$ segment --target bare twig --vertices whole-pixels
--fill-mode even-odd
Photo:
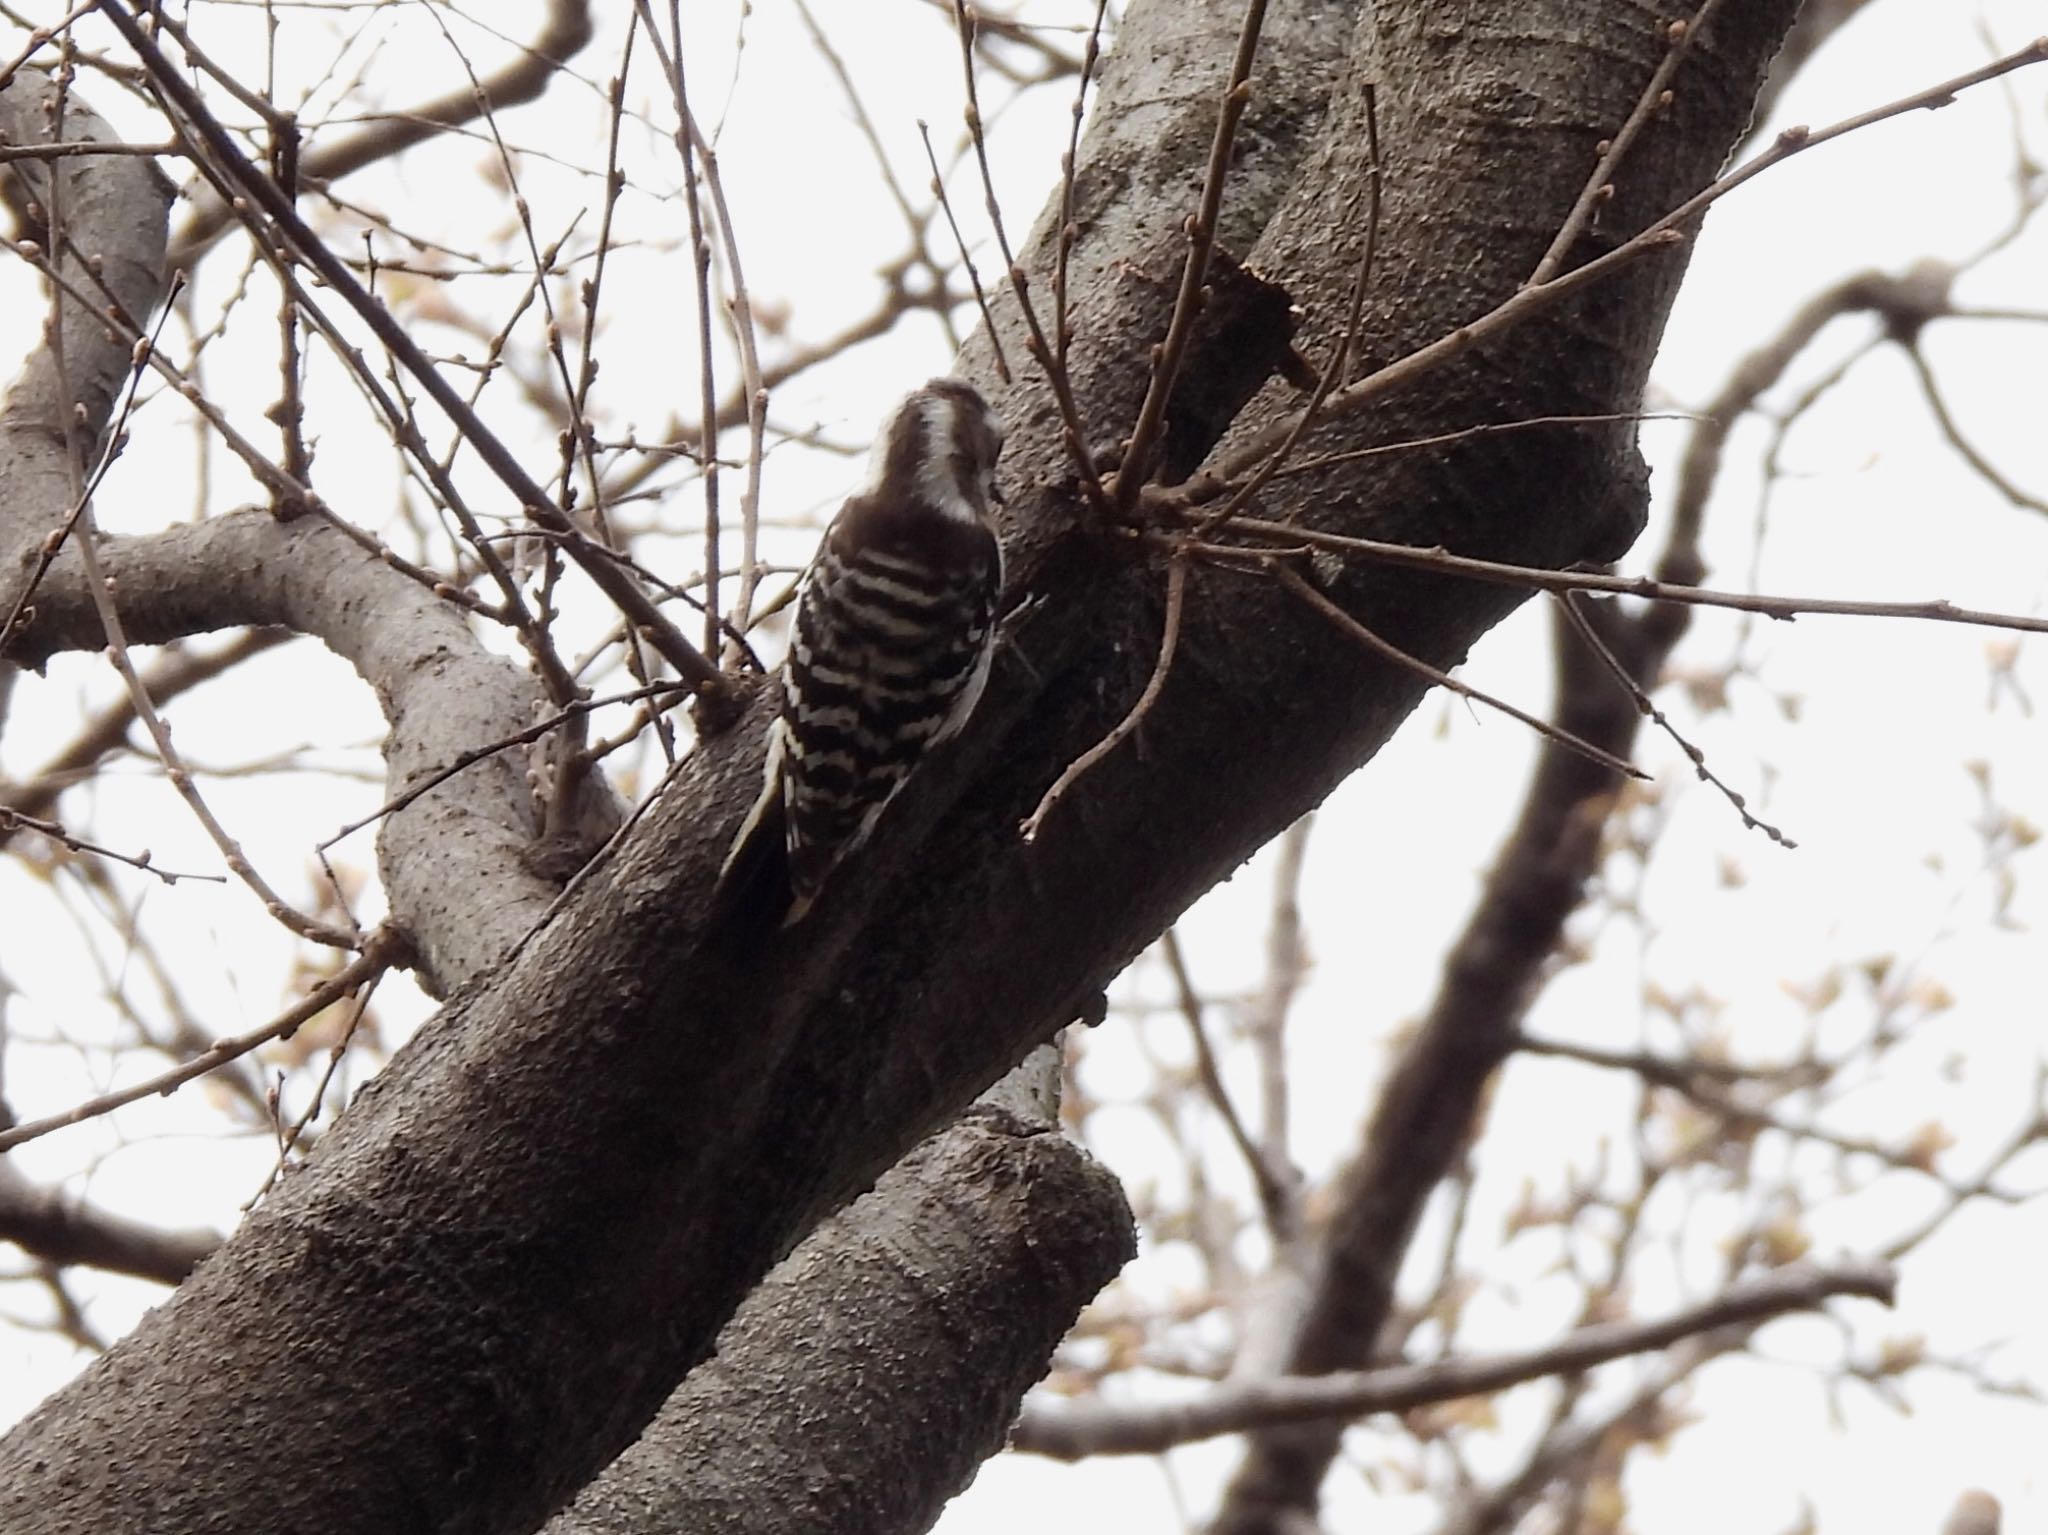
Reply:
[[[535,99],[594,35],[588,0],[550,0],[539,31],[516,59],[472,88],[455,90],[404,111],[385,115],[354,135],[320,147],[304,157],[300,175],[309,184],[331,182],[475,119],[482,111],[503,109]],[[189,269],[206,247],[237,220],[235,210],[225,201],[204,206],[172,242],[171,269]],[[153,15],[162,17],[161,7],[151,7]],[[98,7],[82,5],[80,12]]]
[[[356,933],[320,922],[292,908],[260,875],[202,797],[172,744],[171,733],[144,689],[129,652],[113,584],[99,566],[92,492],[117,454],[126,417],[133,404],[141,366],[152,347],[137,344],[122,411],[109,426],[99,461],[89,476],[85,469],[80,413],[66,405],[59,412],[74,503],[67,526],[75,525],[80,535],[75,542],[89,596],[107,641],[106,653],[129,691],[137,716],[150,735],[170,783],[218,847],[228,867],[260,899],[271,916],[308,940],[346,949],[355,947]],[[54,299],[54,322],[47,327],[47,342],[61,402],[73,401],[65,348],[64,293]],[[63,179],[53,176],[47,194],[46,214],[52,247],[65,249]],[[124,860],[146,869],[144,860]]]
[[[312,1120],[319,1112],[339,1066],[362,1024],[383,973],[371,974],[356,991],[346,1024],[328,1052],[327,1061],[305,1109],[282,1139],[277,1161],[262,1187],[243,1207],[245,1212],[284,1175],[292,1152],[300,1142]]]
[[[32,28],[25,42],[19,51],[0,66],[0,89],[4,89],[18,71],[57,37],[66,36],[74,24],[97,7],[99,0],[81,0],[55,22],[49,25]]]
[[[1097,0],[1071,109],[1069,140],[1061,160],[1060,206],[1053,279],[1055,357],[1059,370],[1066,373],[1072,336],[1069,321],[1068,294],[1068,269],[1071,252],[1078,233],[1074,220],[1074,199],[1080,137],[1087,95],[1099,57],[1101,36],[1107,12],[1107,0]]]
[[[1830,1298],[1855,1295],[1891,1305],[1896,1279],[1887,1264],[1861,1264],[1827,1268],[1796,1265],[1736,1286],[1719,1298],[1655,1322],[1610,1323],[1586,1327],[1547,1347],[1524,1354],[1449,1360],[1440,1363],[1222,1384],[1191,1402],[1155,1404],[1031,1406],[1011,1434],[1013,1448],[1066,1461],[1113,1454],[1156,1454],[1172,1447],[1225,1434],[1333,1418],[1353,1418],[1493,1392],[1527,1381],[1583,1370],[1615,1359],[1665,1348],[1686,1339],[1732,1327],[1750,1326],[1790,1312],[1813,1310]]]
[[[740,358],[741,386],[746,403],[748,442],[745,475],[741,492],[742,546],[737,592],[728,617],[721,619],[707,565],[707,622],[725,624],[728,630],[745,630],[758,581],[758,539],[769,391],[763,379],[754,314],[741,258],[739,242],[714,146],[693,121],[688,128],[695,137],[705,185],[711,196],[716,225],[724,251],[726,275],[730,288],[728,319]],[[720,654],[714,635],[707,638],[706,654]]]
[[[2017,509],[2048,515],[2048,501],[2025,490],[2002,473],[1965,436],[1949,410],[1930,365],[1918,345],[1908,345],[1903,348],[1941,435],[1975,473]]]
[[[341,840],[403,809],[458,774],[504,751],[533,742],[601,708],[639,701],[673,696],[687,689],[680,683],[659,682],[603,697],[579,699],[523,730],[459,753],[452,762],[419,780],[365,816],[347,824],[316,846],[323,853]]]
[[[1338,343],[1317,381],[1308,403],[1295,415],[1293,429],[1220,509],[1208,515],[1197,535],[1206,537],[1236,517],[1271,479],[1284,472],[1290,455],[1317,422],[1321,407],[1349,369],[1363,318],[1365,298],[1377,248],[1382,194],[1381,160],[1377,122],[1377,97],[1373,86],[1366,85],[1366,117],[1369,161],[1367,226],[1359,260],[1355,270],[1345,323]]]
[[[1180,284],[1164,338],[1153,353],[1148,385],[1115,478],[1113,507],[1118,517],[1127,520],[1136,507],[1140,489],[1149,477],[1155,448],[1164,425],[1165,411],[1199,312],[1237,128],[1251,99],[1250,76],[1265,13],[1265,0],[1247,0],[1236,48],[1218,112],[1200,202],[1186,229],[1188,244]]]
[[[1331,415],[1353,413],[1406,386],[1482,342],[1513,329],[1571,295],[1647,255],[1679,247],[1688,237],[1684,232],[1713,204],[1767,169],[1807,150],[1901,114],[1946,106],[1958,93],[2048,59],[2048,36],[1984,66],[1818,130],[1795,128],[1784,131],[1770,148],[1714,182],[1610,252],[1536,286],[1523,287],[1486,314],[1334,393],[1325,404]],[[1212,472],[1217,478],[1233,481],[1247,473],[1285,441],[1295,427],[1292,415],[1276,420],[1235,449]]]
[[[1289,591],[1379,655],[1467,699],[1484,704],[1524,724],[1560,746],[1628,778],[1643,780],[1649,776],[1623,759],[1501,699],[1468,684],[1391,644],[1342,608],[1285,562],[1269,559],[1265,568]]]
[[[1025,843],[1034,840],[1046,817],[1074,783],[1108,755],[1137,728],[1156,701],[1170,672],[1181,626],[1186,581],[1187,559],[1176,555],[1167,564],[1165,611],[1157,662],[1144,688],[1130,710],[1107,735],[1069,764],[1047,790],[1030,816],[1021,824],[1020,834]]]
[[[184,879],[223,883],[226,877],[212,874],[181,873],[162,869],[155,865],[148,850],[132,855],[107,847],[67,831],[61,824],[0,805],[0,843],[4,843],[16,830],[32,831],[76,853],[100,857],[124,864],[151,875],[167,885],[174,885]]]
[[[720,528],[720,472],[717,448],[717,391],[713,342],[712,247],[706,232],[700,191],[699,145],[689,101],[678,0],[670,0],[670,46],[661,54],[676,116],[674,140],[682,167],[696,317],[701,430],[699,466],[704,508],[705,653],[715,658],[720,648],[718,628],[721,573]],[[657,44],[659,35],[650,0],[637,0],[636,9],[650,36]]]
[[[1300,1176],[1290,1152],[1289,1084],[1285,1035],[1305,978],[1307,955],[1304,940],[1300,892],[1308,840],[1314,821],[1313,811],[1297,820],[1277,841],[1278,853],[1266,947],[1266,975],[1260,992],[1252,1003],[1244,1025],[1258,1063],[1260,1086],[1260,1147],[1265,1160],[1297,1184]],[[1291,1239],[1300,1235],[1298,1219],[1287,1234]]]
[[[1456,555],[1440,548],[1429,549],[1326,533],[1263,520],[1238,518],[1232,529],[1277,544],[1327,549],[1397,566],[1463,576],[1492,583],[1550,591],[1585,591],[1745,611],[1787,621],[1811,615],[1910,619],[1996,628],[2029,633],[2048,633],[2048,618],[1965,608],[1941,598],[1899,602],[1727,592],[1644,577],[1526,567]]]
[[[588,542],[497,436],[489,430],[391,313],[367,291],[357,277],[304,222],[288,198],[242,154],[179,69],[172,65],[131,13],[137,0],[108,0],[101,10],[144,64],[153,82],[176,106],[187,128],[202,144],[215,163],[265,213],[299,258],[331,285],[450,419],[484,462],[518,500],[525,515],[565,538],[565,546],[597,587],[646,632],[667,661],[701,693],[722,694],[726,685],[716,667],[692,646],[639,587],[616,566],[587,547]]]
[[[284,1038],[315,1016],[403,958],[407,945],[395,929],[381,928],[367,936],[360,954],[300,1002],[263,1025],[240,1035],[223,1038],[198,1056],[152,1078],[96,1097],[60,1114],[24,1123],[0,1133],[0,1153],[58,1130],[79,1124],[152,1095],[167,1094],[186,1083],[244,1055],[272,1039]]]
[[[999,380],[1006,384],[1012,382],[1012,375],[981,278],[951,204],[927,123],[919,118],[917,126],[931,173],[929,185],[951,233],[982,319],[984,333],[989,338],[992,356]]]
[[[64,790],[84,778],[105,756],[121,747],[136,719],[132,697],[125,693],[86,724],[76,737],[18,785],[0,785],[0,805],[26,816],[43,815],[53,809]],[[178,651],[167,655],[142,675],[146,694],[160,704],[195,686],[226,673],[242,661],[295,637],[290,631],[279,628],[250,629],[217,650],[201,653]]]
[[[1605,670],[1629,695],[1639,713],[1654,724],[1687,756],[1699,778],[1713,787],[1739,815],[1746,830],[1762,831],[1773,843],[1790,850],[1798,845],[1777,826],[1756,816],[1749,807],[1746,797],[1729,785],[1708,767],[1703,750],[1680,732],[1628,670],[1587,619],[1572,593],[1553,594],[1579,639],[1598,657]]]
[[[1602,202],[1611,196],[1614,173],[1653,114],[1669,106],[1671,82],[1694,42],[1722,0],[1704,0],[1691,20],[1673,20],[1667,27],[1668,49],[1632,111],[1611,140],[1603,142],[1596,167],[1525,286],[1539,286],[1555,276]]]
[[[1063,445],[1092,507],[1106,515],[1111,507],[1095,466],[1068,374],[1059,364],[1059,350],[1047,335],[1030,293],[1028,279],[1008,240],[988,158],[974,62],[975,15],[967,0],[953,0],[967,101],[964,114],[980,173],[987,214],[1006,268],[1006,273],[1029,334],[1028,349],[1050,386],[1063,426]]]
[[[1253,1139],[1228,1094],[1207,1036],[1202,999],[1195,987],[1175,929],[1169,927],[1160,939],[1161,951],[1174,982],[1177,1000],[1195,1051],[1197,1075],[1203,1089],[1252,1178],[1268,1230],[1276,1243],[1289,1239],[1293,1230],[1293,1189],[1295,1181],[1291,1167],[1284,1172],[1271,1164],[1263,1148]]]
[[[1574,1061],[1605,1069],[1632,1073],[1648,1083],[1681,1095],[1704,1110],[1736,1124],[1827,1147],[1844,1155],[1869,1157],[1893,1169],[1923,1176],[1941,1186],[1952,1198],[2001,1197],[1987,1180],[1976,1186],[1962,1186],[1943,1176],[1922,1154],[1869,1137],[1830,1129],[1811,1120],[1788,1119],[1760,1103],[1744,1102],[1713,1083],[1717,1074],[1730,1081],[1736,1074],[1696,1060],[1670,1058],[1643,1051],[1623,1051],[1523,1034],[1516,1039],[1514,1048],[1524,1053]],[[1776,1091],[1790,1091],[1804,1084],[1809,1074],[1796,1069],[1783,1074],[1784,1082],[1766,1084]],[[1893,1245],[1879,1255],[1889,1262],[1905,1257],[1907,1248]],[[2029,1126],[2016,1144],[2023,1146],[2038,1134],[2038,1126]]]

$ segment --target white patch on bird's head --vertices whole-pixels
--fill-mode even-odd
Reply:
[[[984,521],[991,505],[1001,499],[994,474],[1005,436],[1001,421],[973,386],[950,377],[935,379],[911,393],[889,417],[875,443],[867,488],[870,495],[887,500],[913,499],[950,518],[968,522]]]

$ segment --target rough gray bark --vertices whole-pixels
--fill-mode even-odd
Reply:
[[[314,515],[283,523],[263,510],[246,510],[148,537],[105,541],[100,560],[122,594],[123,621],[132,642],[155,643],[210,628],[276,624],[320,639],[352,665],[375,692],[391,729],[385,749],[388,788],[393,796],[452,763],[467,748],[506,738],[534,723],[544,698],[535,679],[482,645],[458,611]],[[519,856],[539,833],[539,816],[518,753],[489,758],[388,818],[379,831],[379,869],[395,920],[409,933],[428,984],[449,990],[487,972],[540,919],[559,889],[528,871]],[[80,562],[67,553],[47,573],[35,592],[36,623],[10,654],[32,664],[57,650],[91,648],[105,642]]]
[[[38,545],[69,513],[75,501],[65,416],[78,406],[91,453],[130,367],[131,344],[75,297],[52,305],[60,346],[45,346],[32,355],[0,411],[0,530],[0,628],[14,612]],[[174,190],[148,159],[116,157],[105,160],[13,161],[0,181],[0,190],[16,217],[18,236],[41,245],[61,278],[97,305],[110,299],[131,314],[148,316],[162,293],[165,223]],[[67,140],[116,141],[108,125],[43,74],[23,69],[0,90],[0,141],[23,146]],[[56,251],[48,250],[53,206],[64,238]]]
[[[841,882],[798,934],[748,949],[701,930],[696,917],[759,765],[743,731],[695,758],[662,802],[511,960],[476,979],[358,1101],[307,1173],[294,1180],[128,1340],[0,1444],[0,1509],[9,1530],[258,1529],[509,1531],[531,1529],[639,1432],[757,1280],[801,1235],[1065,1020],[1180,909],[1369,756],[1420,696],[1414,677],[1373,661],[1267,581],[1202,571],[1192,579],[1180,663],[1140,735],[1081,782],[1028,848],[1014,831],[1050,780],[1122,716],[1152,667],[1160,580],[1084,527],[1041,390],[1010,392],[1015,488],[1009,542],[1018,588],[1044,598],[1012,636],[1031,666],[1002,665],[974,731],[914,785],[858,881]],[[1381,361],[1482,313],[1524,277],[1661,50],[1663,13],[1549,1],[1512,9],[1441,3],[1385,8],[1358,33],[1341,102],[1291,206],[1260,237],[1261,262],[1308,311],[1312,350],[1328,343],[1361,230],[1361,80],[1377,76],[1389,198],[1364,350]],[[1337,530],[1553,563],[1613,553],[1634,532],[1641,478],[1627,436],[1530,433],[1374,470],[1276,483],[1262,509]],[[1632,409],[1681,263],[1662,257],[1316,439],[1323,450],[1544,413]],[[1108,440],[1125,428],[1173,275],[1171,226],[1123,224],[1110,166],[1076,271],[1077,387],[1085,419]],[[1778,0],[1732,19],[1701,56],[1671,118],[1641,148],[1607,227],[1622,234],[1703,184],[1738,132],[1791,4]],[[1345,571],[1325,589],[1392,639],[1447,665],[1510,605],[1499,593],[1405,575]],[[1142,53],[1158,2],[1127,18],[1129,56]],[[1165,83],[1133,69],[1132,96]]]
[[[717,1356],[692,1372],[640,1439],[547,1528],[547,1535],[733,1535],[771,1529],[782,1535],[906,1535],[928,1528],[986,1457],[1002,1448],[1018,1398],[1039,1376],[1070,1320],[1133,1252],[1129,1212],[1116,1181],[1037,1112],[1022,1116],[984,1101],[885,1173],[875,1189],[819,1228],[751,1294],[722,1335]],[[1012,1076],[1058,1076],[1057,1047],[1044,1047]]]

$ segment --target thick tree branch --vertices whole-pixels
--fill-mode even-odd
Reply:
[[[790,935],[704,932],[698,917],[760,769],[750,732],[690,758],[664,798],[513,958],[457,998],[358,1099],[312,1161],[130,1338],[0,1444],[0,1522],[18,1532],[200,1525],[249,1510],[252,1530],[523,1532],[560,1504],[640,1431],[759,1278],[795,1241],[1065,1020],[1177,912],[1368,757],[1420,696],[1410,676],[1364,658],[1264,582],[1192,572],[1179,658],[1135,749],[1100,762],[1025,849],[1013,829],[1062,767],[1128,713],[1158,649],[1157,575],[1131,571],[1081,527],[1047,394],[1020,386],[1008,398],[1017,488],[1008,539],[1017,586],[1043,598],[1011,635],[1030,666],[1002,664],[973,728],[911,785],[874,843]],[[1405,8],[1353,56],[1354,83],[1296,202],[1264,239],[1272,275],[1322,323],[1350,282],[1358,189],[1357,85],[1371,73],[1396,104],[1385,259],[1368,310],[1374,359],[1411,348],[1513,292],[1582,182],[1589,147],[1628,107],[1614,61],[1660,56],[1656,18],[1553,1],[1516,8],[1504,30],[1450,1]],[[1609,551],[1633,529],[1641,487],[1624,440],[1544,444],[1523,433],[1383,473],[1268,488],[1264,508],[1338,531],[1446,542],[1478,554],[1561,563]],[[1623,276],[1331,435],[1405,435],[1539,413],[1632,409],[1679,267],[1653,260]],[[1114,244],[1117,166],[1082,167],[1099,200],[1074,262],[1075,388],[1087,420],[1111,436],[1129,420],[1161,313],[1154,247]],[[1746,10],[1640,155],[1612,217],[1638,226],[1705,183],[1738,131],[1787,6]],[[1513,599],[1400,572],[1367,572],[1338,582],[1345,607],[1433,665],[1451,664]],[[1156,0],[1126,17],[1126,43],[1142,61],[1147,16],[1176,9]],[[1227,351],[1189,363],[1227,374],[1243,357]]]
[[[149,536],[107,541],[99,558],[118,588],[128,634],[136,643],[156,643],[227,627],[275,625],[320,638],[373,686],[392,729],[386,747],[387,784],[394,796],[474,744],[508,736],[533,722],[542,694],[530,675],[481,646],[459,610],[390,568],[316,516],[281,524],[266,512],[248,510]],[[451,989],[488,970],[531,928],[559,892],[554,884],[528,871],[522,857],[538,832],[537,810],[520,761],[503,755],[483,761],[389,817],[380,832],[380,871],[394,918],[411,938],[430,984]],[[60,557],[37,590],[35,617],[11,654],[32,665],[58,650],[96,648],[104,640],[77,561]]]
[[[1059,1336],[1134,1251],[1130,1214],[1116,1181],[1037,1112],[1019,1115],[984,1102],[904,1158],[867,1194],[818,1229],[751,1294],[720,1337],[716,1356],[689,1376],[637,1443],[547,1528],[547,1535],[737,1535],[771,1529],[782,1535],[902,1535],[927,1528],[986,1456],[1001,1448],[1022,1393],[1042,1375]],[[1058,1072],[1057,1046],[1047,1046],[1011,1076]]]
[[[0,409],[0,639],[26,594],[43,540],[63,527],[73,508],[73,467],[69,461],[67,425],[87,444],[98,442],[131,365],[131,342],[72,296],[53,292],[48,325],[61,326],[63,374],[72,398],[61,398],[56,350],[45,346],[32,353]],[[107,293],[131,314],[153,313],[163,288],[164,228],[174,190],[148,159],[113,155],[9,162],[0,185],[16,216],[19,238],[44,246],[53,194],[62,210],[60,248],[45,254],[62,279],[78,293]],[[49,76],[25,67],[0,90],[0,141],[25,145],[70,141],[112,142],[115,136],[105,123]]]

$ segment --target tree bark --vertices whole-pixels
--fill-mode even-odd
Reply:
[[[769,1529],[784,1535],[905,1535],[928,1528],[987,1456],[1002,1448],[1021,1395],[1038,1379],[1071,1320],[1133,1253],[1131,1218],[1119,1185],[1037,1110],[1019,1113],[985,1100],[888,1171],[872,1191],[820,1227],[752,1293],[720,1337],[718,1354],[689,1375],[642,1437],[547,1528],[547,1535],[735,1535]],[[1044,1047],[1012,1077],[1036,1071],[1058,1087],[1057,1045]]]
[[[1035,382],[1000,390],[969,357],[1011,422],[1013,590],[1042,599],[1017,624],[974,728],[913,782],[872,848],[789,936],[706,932],[699,914],[760,767],[756,731],[735,732],[695,755],[661,801],[513,955],[466,986],[329,1134],[320,1154],[128,1339],[0,1443],[0,1521],[10,1530],[528,1531],[640,1432],[757,1281],[801,1236],[1070,1017],[1181,909],[1372,754],[1422,694],[1414,674],[1375,659],[1271,582],[1202,568],[1190,576],[1178,662],[1141,731],[1081,779],[1029,846],[1015,830],[1059,771],[1121,720],[1151,672],[1161,626],[1160,574],[1091,527],[1061,456],[1049,395]],[[1674,7],[1440,3],[1382,7],[1352,35],[1336,96],[1287,204],[1258,233],[1253,258],[1304,310],[1311,357],[1333,344],[1364,224],[1366,81],[1375,81],[1387,196],[1361,351],[1370,366],[1480,316],[1524,279],[1659,57]],[[1628,431],[1521,432],[1464,447],[1275,481],[1260,510],[1317,527],[1546,564],[1613,555],[1638,526],[1643,480]],[[1321,453],[1531,415],[1632,410],[1683,263],[1657,256],[1312,441]],[[1177,226],[1126,215],[1187,203],[1101,150],[1082,169],[1090,207],[1075,265],[1075,387],[1084,422],[1105,442],[1126,429],[1177,272]],[[1673,107],[1640,145],[1591,245],[1619,239],[1706,182],[1741,129],[1792,0],[1732,10],[1688,67]],[[1514,602],[1499,591],[1389,571],[1319,570],[1324,593],[1432,664],[1449,665]],[[1146,50],[1179,7],[1157,0],[1126,18],[1124,76],[1101,115],[1173,90]],[[1242,362],[1271,352],[1231,346],[1192,359],[1226,395],[1255,387]],[[1282,408],[1271,388],[1221,438],[1226,450]]]

